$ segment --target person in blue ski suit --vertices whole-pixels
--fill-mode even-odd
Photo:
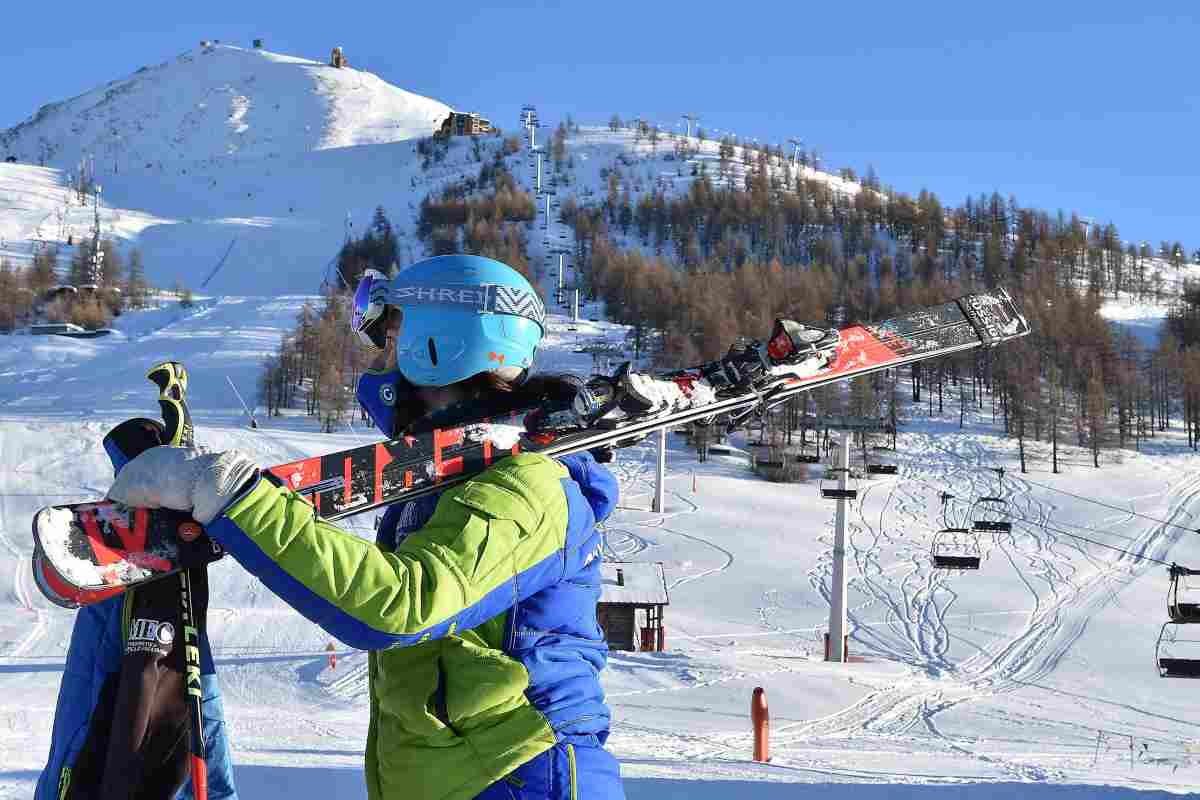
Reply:
[[[126,504],[187,510],[247,570],[299,612],[347,645],[370,651],[370,719],[365,756],[366,793],[375,800],[625,800],[618,761],[606,748],[611,715],[598,679],[609,650],[595,613],[601,585],[599,524],[611,513],[618,499],[617,479],[588,452],[555,459],[529,452],[498,459],[487,470],[440,493],[390,507],[380,522],[376,544],[347,533],[316,517],[307,502],[237,451],[206,454],[160,446],[135,458],[110,490],[110,497]],[[514,270],[494,260],[473,256],[443,256],[416,263],[392,278],[369,272],[355,294],[354,330],[387,355],[359,380],[357,396],[381,432],[390,439],[486,417],[496,421],[549,395],[571,402],[575,389],[564,381],[528,376],[543,329],[545,310],[533,287]]]
[[[130,591],[78,610],[68,650],[53,723],[49,757],[36,785],[34,800],[69,800],[98,797],[112,789],[143,800],[193,800],[191,783],[181,771],[187,760],[172,748],[156,746],[154,724],[163,718],[162,698],[143,690],[133,714],[148,713],[150,726],[127,717],[128,695],[121,697],[122,681],[136,682],[140,677],[136,669],[130,672],[131,626],[142,616],[171,618],[178,608],[178,588],[168,581]],[[199,643],[209,800],[237,800],[222,702],[207,633],[202,627]],[[113,446],[113,434],[133,423],[157,424],[149,420],[130,420],[105,437],[105,448],[117,474],[136,452]],[[105,761],[123,763],[119,774],[106,774]],[[207,596],[207,577],[199,573],[197,585]],[[158,664],[146,664],[146,669],[159,670]]]

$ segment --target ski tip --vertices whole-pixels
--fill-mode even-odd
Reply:
[[[53,585],[53,577],[51,570],[42,557],[40,552],[35,551],[31,560],[31,565],[35,583],[45,598],[55,605],[66,609],[75,610],[81,607],[82,603],[55,589]]]

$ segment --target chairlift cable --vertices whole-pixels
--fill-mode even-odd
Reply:
[[[1020,477],[1022,482],[1106,508],[1124,513],[1156,523],[1182,529],[1191,533],[1200,534],[1200,529],[1162,519],[1141,513],[1128,508],[1113,505],[1108,503],[1052,486],[1040,483],[1025,477]],[[941,447],[935,444],[934,447],[942,452],[966,462],[976,469],[984,469],[993,470],[997,468],[985,467],[972,463],[967,457]]]
[[[1129,556],[1137,560],[1143,560],[1170,567],[1173,562],[1169,562],[1146,555],[1135,553],[1131,551],[1057,528],[1047,523],[1031,520],[1015,515],[1010,515],[1010,519],[1051,531],[1055,533],[1084,541],[1098,546],[1107,548]]]

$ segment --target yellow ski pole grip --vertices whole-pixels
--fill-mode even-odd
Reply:
[[[186,403],[186,393],[188,378],[186,370],[180,362],[168,361],[152,367],[146,377],[159,388],[159,403],[166,430],[167,439],[166,443],[173,446],[190,447],[194,446],[194,430],[190,413]]]

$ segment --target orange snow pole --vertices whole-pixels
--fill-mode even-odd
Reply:
[[[751,717],[754,739],[753,760],[757,762],[769,762],[769,715],[765,693],[763,687],[758,687],[753,690],[751,705]]]
[[[692,473],[692,492],[695,493],[697,492],[697,481],[696,472],[693,468]]]
[[[334,644],[330,642],[325,649],[328,653],[328,659],[329,669],[332,670],[336,669],[337,657]]]

